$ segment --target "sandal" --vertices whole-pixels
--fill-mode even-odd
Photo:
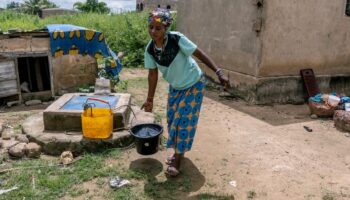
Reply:
[[[165,164],[170,165],[172,165],[173,164],[175,160],[175,156],[171,156],[169,157],[165,160]]]
[[[179,175],[180,172],[177,170],[179,169],[177,169],[173,166],[168,166],[167,171],[166,169],[165,174],[171,177],[175,177]]]

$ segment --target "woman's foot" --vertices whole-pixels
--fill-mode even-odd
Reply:
[[[178,169],[176,167],[172,166],[168,166],[167,170],[165,172],[166,175],[170,177],[177,177],[180,173]]]
[[[172,156],[168,157],[165,161],[165,162],[167,165],[171,165],[175,164],[176,159],[178,159],[178,163],[179,161],[178,165],[179,165],[181,160],[184,158],[184,154],[173,154]]]

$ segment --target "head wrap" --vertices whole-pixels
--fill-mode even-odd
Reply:
[[[159,22],[163,24],[167,27],[171,25],[173,20],[169,11],[165,9],[158,8],[154,10],[153,10],[150,14],[148,19],[149,23],[153,21]]]

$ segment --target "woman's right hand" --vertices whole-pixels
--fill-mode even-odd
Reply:
[[[141,110],[144,109],[145,112],[152,112],[153,108],[153,100],[149,100],[147,99],[145,103],[142,105]]]
[[[228,91],[231,87],[229,80],[224,74],[222,70],[220,68],[216,73],[221,84],[224,88],[225,91]]]

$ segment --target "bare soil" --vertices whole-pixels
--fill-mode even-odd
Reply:
[[[350,199],[350,139],[347,134],[336,129],[331,119],[310,119],[308,107],[304,105],[278,105],[262,106],[250,105],[238,99],[227,99],[219,97],[219,93],[208,88],[203,103],[198,128],[192,150],[185,155],[180,176],[174,179],[167,179],[163,173],[166,168],[164,161],[172,152],[171,150],[162,150],[152,156],[140,156],[134,148],[124,151],[120,160],[109,160],[107,164],[121,166],[127,169],[133,169],[148,170],[150,175],[149,179],[160,184],[175,181],[190,181],[190,187],[178,193],[176,199],[196,199],[202,194],[210,194],[208,199],[218,199],[226,197],[232,199],[301,200],[299,199],[313,200]],[[123,70],[121,77],[129,82],[128,91],[133,94],[133,104],[141,105],[147,94],[147,71],[137,69],[133,70]],[[0,122],[7,123],[19,123],[27,115],[38,112],[45,107],[29,109],[31,107],[17,108],[1,110],[4,112],[0,114]],[[167,84],[160,78],[156,96],[154,112],[158,116],[163,117],[161,121],[166,128],[165,115],[167,92]],[[90,194],[99,189],[98,179],[82,184],[82,189],[88,189]],[[147,193],[149,186],[147,182],[139,183],[134,186]],[[313,132],[307,131],[304,126],[309,127]],[[24,112],[17,112],[24,109],[28,110]],[[102,199],[96,196],[92,199]],[[165,131],[164,136],[168,136]]]
[[[176,180],[189,176],[192,186],[189,193],[179,195],[179,199],[191,199],[203,193],[216,194],[214,199],[221,196],[233,195],[235,199],[266,199],[270,200],[293,199],[321,200],[330,199],[350,199],[350,139],[347,134],[335,129],[332,119],[311,119],[307,105],[276,105],[262,106],[250,105],[241,100],[220,98],[219,93],[208,88],[203,103],[197,132],[192,150],[186,154],[186,158],[182,167],[182,174]],[[132,149],[123,154],[122,164],[130,168],[130,163],[150,161],[151,165],[162,166],[163,171],[155,171],[154,177],[160,182],[168,181],[162,172],[167,168],[163,161],[173,152],[171,150],[161,151],[151,156],[142,156]],[[165,111],[167,89],[167,85],[161,78],[155,101],[155,112]],[[147,73],[143,70],[127,72],[135,77],[146,77]],[[139,101],[146,97],[147,90],[140,91]],[[231,186],[230,181],[235,181],[237,187]],[[304,126],[309,127],[313,132],[307,132]],[[165,119],[162,123],[166,128]],[[153,169],[149,166],[142,166],[148,168]]]

